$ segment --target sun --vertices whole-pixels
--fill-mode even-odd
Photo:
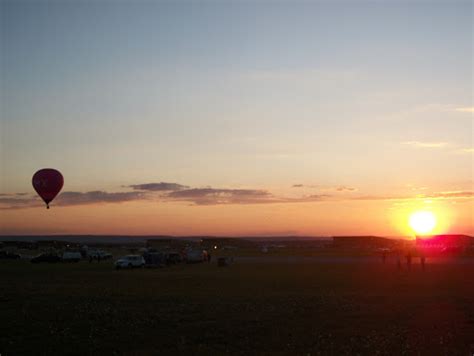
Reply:
[[[409,220],[409,224],[415,233],[420,234],[428,234],[433,230],[436,225],[436,219],[435,215],[431,212],[427,211],[417,211],[410,215]]]

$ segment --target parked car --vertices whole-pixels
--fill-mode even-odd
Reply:
[[[171,252],[166,255],[166,264],[168,265],[181,263],[183,259],[181,255],[182,254],[180,254],[176,252]]]
[[[165,265],[166,263],[166,257],[163,253],[155,252],[145,252],[143,255],[145,262],[145,267],[160,267]]]
[[[186,252],[186,263],[200,263],[206,261],[208,261],[208,254],[206,250],[190,250]]]
[[[61,262],[61,257],[58,256],[58,255],[46,253],[43,253],[31,259],[31,262],[34,263],[44,263],[42,262],[49,263],[54,263]]]
[[[90,258],[99,260],[105,260],[110,259],[112,258],[112,254],[109,253],[102,250],[89,250],[87,253],[87,257]]]
[[[78,262],[81,260],[82,256],[80,252],[77,252],[67,251],[63,253],[62,257],[62,261],[65,262]]]
[[[0,251],[0,259],[19,259],[22,257],[18,254],[12,253],[13,252],[4,251]]]
[[[125,268],[144,267],[145,263],[145,258],[144,260],[143,256],[137,255],[130,255],[122,257],[115,262],[115,268],[118,269]]]

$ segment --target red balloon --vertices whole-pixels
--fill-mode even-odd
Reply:
[[[44,201],[49,210],[49,204],[57,195],[63,187],[64,181],[62,174],[58,171],[54,169],[46,168],[38,171],[33,175],[32,182],[34,188],[38,194]]]

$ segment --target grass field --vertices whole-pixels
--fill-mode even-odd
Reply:
[[[0,266],[0,355],[47,354],[131,354],[140,355],[157,354],[220,355],[225,354],[310,355],[470,355],[474,354],[474,264],[462,265],[450,264],[428,265],[424,272],[417,265],[410,271],[398,271],[394,265],[371,264],[277,263],[240,263],[237,259],[236,264],[220,269],[215,264],[183,265],[160,269],[114,271],[111,263],[36,265],[23,261],[1,261]]]

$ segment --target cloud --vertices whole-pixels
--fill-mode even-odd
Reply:
[[[54,201],[53,205],[60,206],[71,206],[108,203],[118,203],[142,200],[152,200],[166,202],[187,202],[197,205],[219,205],[244,204],[300,203],[320,201],[331,197],[327,194],[313,195],[297,197],[287,197],[277,196],[263,189],[233,189],[206,187],[204,188],[187,188],[183,185],[175,183],[162,183],[152,183],[127,186],[134,189],[133,191],[119,192],[94,191],[84,192],[67,191],[60,194]],[[41,199],[35,195],[31,195],[25,196],[24,193],[14,193],[10,194],[0,194],[0,209],[19,209],[33,207],[38,207],[43,205]]]
[[[333,196],[329,194],[316,194],[314,195],[306,196],[299,198],[287,198],[282,202],[290,203],[309,202],[317,202],[327,200],[329,199]]]
[[[407,142],[402,142],[403,145],[408,145],[419,148],[440,148],[444,147],[448,145],[448,143],[444,142],[429,142],[411,141],[405,141]]]
[[[368,200],[407,201],[417,199],[474,199],[474,191],[456,190],[414,195],[395,196],[385,195],[373,195],[351,196],[330,193],[329,191],[338,192],[352,192],[358,189],[347,186],[336,186],[325,190],[330,194],[318,194],[298,196],[279,196],[263,189],[232,189],[207,187],[203,188],[191,188],[185,189],[183,184],[175,186],[172,182],[170,187],[182,188],[178,190],[163,190],[165,186],[160,183],[153,183],[158,185],[158,194],[154,194],[156,191],[155,187],[144,185],[150,189],[137,190],[122,192],[114,192],[98,191],[80,192],[66,191],[59,195],[52,205],[61,206],[72,206],[108,203],[119,203],[144,200],[151,200],[165,202],[186,202],[196,205],[222,205],[251,204],[272,204],[303,203],[352,200],[361,201]],[[38,196],[25,193],[0,193],[0,210],[29,208],[34,207],[40,207],[44,204]],[[297,188],[306,186],[302,184],[294,184]]]
[[[344,186],[339,186],[334,189],[339,192],[348,191],[356,191],[357,189],[352,187]]]
[[[336,186],[332,186],[326,187],[328,186],[315,185],[295,184],[291,187],[296,188],[317,188],[324,192],[346,192],[357,191],[357,188],[352,187],[343,185]]]
[[[462,148],[457,150],[456,149],[455,153],[462,154],[467,154],[474,153],[474,148]]]
[[[19,197],[28,195],[28,193],[21,192],[23,193],[0,193],[0,197]]]
[[[456,108],[455,111],[460,112],[474,113],[474,107],[458,107],[460,108]]]
[[[161,182],[159,183],[149,183],[127,186],[135,190],[154,191],[178,191],[180,190],[190,188],[187,186],[176,183],[173,183]]]
[[[436,192],[428,194],[421,194],[414,196],[388,196],[380,195],[382,196],[371,195],[352,197],[348,199],[353,200],[403,200],[426,199],[470,199],[474,198],[474,191],[448,191],[446,192]]]
[[[350,200],[400,200],[413,199],[413,197],[403,196],[397,196],[379,195],[381,196],[373,195],[366,195],[362,196],[359,196],[347,198]]]
[[[291,187],[296,188],[308,188],[315,189],[313,188],[318,188],[321,186],[316,185],[312,185],[300,184],[295,184]]]
[[[299,197],[278,197],[265,190],[243,189],[219,189],[209,187],[205,188],[196,188],[171,192],[164,197],[167,199],[177,201],[186,201],[198,205],[220,205],[243,204],[264,204],[287,203],[299,203],[320,201],[330,196],[328,195],[314,195]]]
[[[0,210],[11,209],[15,209],[26,208],[34,206],[38,206],[41,204],[39,198],[31,197],[24,197],[24,195],[17,195],[16,193],[12,194],[0,194]],[[21,196],[21,198],[17,197]]]
[[[59,195],[56,202],[57,205],[65,206],[78,205],[90,204],[99,203],[114,203],[127,202],[137,200],[143,200],[147,198],[146,194],[139,192],[113,192],[111,193],[103,191],[90,191],[88,192],[65,192]]]
[[[433,193],[425,197],[430,198],[440,198],[444,199],[455,198],[473,198],[474,196],[474,192],[472,191],[446,191],[448,192],[443,192]]]
[[[103,191],[75,192],[68,191],[70,192],[63,192],[54,200],[53,205],[62,206],[67,206],[82,205],[100,203],[116,203],[147,199],[147,195],[142,192],[113,192],[111,193]],[[17,209],[41,206],[43,204],[40,198],[32,196],[25,196],[22,194],[20,198],[16,197],[0,197],[0,209],[4,210],[7,209]]]
[[[231,204],[245,204],[267,202],[273,198],[272,194],[264,190],[242,189],[218,189],[207,187],[209,188],[197,188],[175,191],[168,193],[165,197],[172,200],[185,201],[189,201],[199,205]]]

